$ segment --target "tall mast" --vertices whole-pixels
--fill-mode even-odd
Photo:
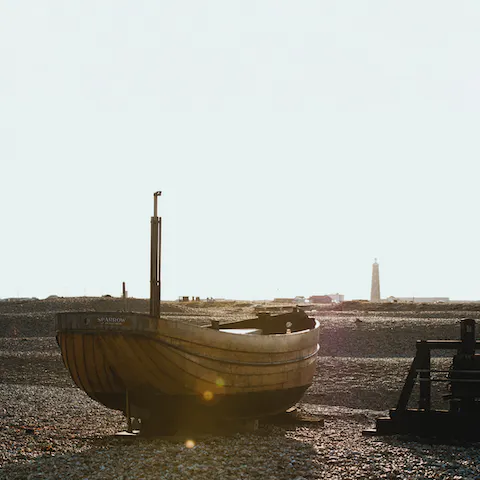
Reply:
[[[161,217],[157,217],[157,200],[160,195],[161,197],[161,191],[154,192],[154,210],[153,217],[151,217],[151,261],[150,284],[150,315],[156,317],[160,317],[161,293],[161,281],[160,277],[161,273]]]

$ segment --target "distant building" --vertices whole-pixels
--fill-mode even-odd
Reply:
[[[334,294],[328,294],[328,295],[332,300],[335,303],[339,303],[344,302],[344,295],[342,294],[336,293]]]
[[[295,301],[295,299],[293,298],[274,298],[273,302],[274,301],[276,303],[294,303]]]
[[[309,301],[310,303],[319,304],[327,304],[332,303],[332,299],[331,296],[327,295],[314,295],[309,297]]]
[[[449,297],[397,297],[391,296],[387,298],[387,301],[393,303],[397,302],[402,303],[449,303],[450,301]]]
[[[375,261],[373,265],[372,266],[372,275],[371,292],[371,296],[370,301],[373,302],[381,302],[380,291],[379,268],[379,266],[376,258]]]

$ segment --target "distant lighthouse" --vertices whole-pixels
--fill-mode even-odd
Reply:
[[[372,267],[372,275],[371,292],[371,296],[370,301],[373,302],[380,302],[381,300],[380,295],[380,291],[379,268],[379,263],[378,265],[377,260],[375,257],[375,261]]]

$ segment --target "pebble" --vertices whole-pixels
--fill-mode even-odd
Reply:
[[[257,432],[221,437],[186,438],[182,440],[146,439],[138,437],[127,441],[116,437],[114,433],[126,428],[122,414],[107,409],[93,401],[73,385],[60,362],[54,338],[49,336],[50,320],[45,313],[45,326],[38,330],[38,336],[24,341],[0,340],[0,480],[31,479],[131,479],[206,480],[216,479],[303,480],[326,479],[433,479],[466,480],[480,478],[480,451],[477,445],[444,445],[407,441],[400,437],[364,437],[361,430],[373,426],[375,418],[385,412],[364,408],[372,405],[371,398],[361,398],[367,391],[352,387],[354,380],[363,385],[367,376],[372,382],[377,372],[394,371],[399,378],[409,361],[374,360],[355,358],[319,358],[318,384],[308,392],[299,408],[308,415],[325,417],[325,423],[289,426],[261,426]],[[26,335],[30,325],[40,325],[37,318],[25,319],[22,312],[13,311],[13,306],[9,306],[11,313],[4,313],[5,324]],[[389,405],[384,399],[387,392],[393,389],[397,396],[397,386],[378,381],[370,395],[381,398],[377,405]],[[343,382],[337,381],[336,396],[322,396],[321,390],[329,376],[338,377],[340,366]],[[363,317],[362,329],[374,332],[376,319]],[[350,345],[344,342],[335,346],[335,354]],[[48,367],[48,371],[34,370],[36,364]],[[331,339],[343,339],[332,330]],[[378,352],[377,346],[372,343],[368,348]],[[410,319],[404,326],[405,331],[412,324]],[[346,328],[335,332],[350,333]],[[411,342],[406,335],[405,346]],[[318,404],[323,400],[331,405]]]
[[[193,448],[187,448],[185,440],[145,439],[138,437],[126,442],[112,435],[125,426],[122,416],[97,404],[76,388],[33,386],[2,384],[0,394],[0,402],[10,402],[14,405],[12,417],[0,419],[0,479],[43,479],[56,478],[75,479],[84,478],[89,480],[114,478],[133,479],[245,479],[308,480],[324,478],[355,479],[472,479],[480,477],[480,453],[476,445],[467,446],[437,445],[405,441],[398,437],[364,437],[361,433],[367,421],[373,420],[377,412],[371,412],[368,420],[360,421],[357,410],[308,404],[301,405],[301,409],[311,415],[325,415],[325,427],[312,424],[286,427],[272,426],[261,426],[262,433],[239,434],[223,437],[205,436],[196,440]],[[35,434],[24,435],[25,423]]]

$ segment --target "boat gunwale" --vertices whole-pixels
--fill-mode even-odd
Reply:
[[[194,345],[205,346],[221,350],[232,351],[232,342],[235,346],[234,351],[240,353],[255,353],[255,347],[262,346],[263,350],[258,354],[280,354],[298,351],[318,343],[320,323],[317,319],[309,317],[314,321],[314,328],[289,333],[258,335],[239,335],[232,333],[220,331],[203,326],[192,325],[181,321],[162,318],[156,318],[144,313],[126,312],[62,312],[56,314],[56,327],[57,333],[64,332],[76,332],[84,334],[98,334],[107,332],[144,335],[149,338],[158,338],[165,337],[174,340],[185,341]],[[61,326],[58,320],[59,315],[63,316],[67,315],[76,317],[80,317],[84,315],[95,316],[111,315],[117,317],[131,318],[142,317],[157,322],[156,328],[139,329],[132,326],[107,325],[100,328],[89,328],[73,326]],[[228,340],[230,345],[209,344],[205,339],[205,335],[216,340]],[[168,332],[160,330],[158,322],[162,322],[169,328]],[[189,332],[194,334],[194,340],[182,336]],[[304,339],[306,347],[298,348],[298,344]],[[279,348],[279,339],[284,342],[283,348]],[[202,343],[198,337],[199,333],[204,338]],[[309,337],[313,337],[311,342],[306,341]],[[174,331],[179,335],[173,335]]]

